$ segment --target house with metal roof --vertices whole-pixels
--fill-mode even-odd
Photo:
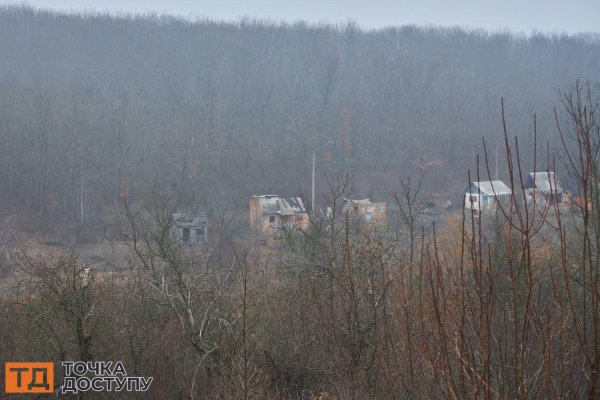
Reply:
[[[550,205],[561,202],[565,192],[564,188],[554,172],[533,172],[528,174],[524,186],[526,193],[527,201],[532,201],[535,199],[536,203],[546,205],[546,204]]]
[[[250,223],[254,230],[262,233],[271,234],[278,231],[298,229],[303,230],[307,229],[309,225],[309,217],[308,212],[302,198],[298,197],[288,197],[286,198],[271,194],[272,195],[253,196],[250,200]]]
[[[464,204],[465,208],[480,211],[488,209],[495,209],[499,203],[508,203],[513,195],[512,190],[503,182],[499,180],[494,180],[492,181],[486,181],[472,182],[470,186],[464,191],[465,199]]]

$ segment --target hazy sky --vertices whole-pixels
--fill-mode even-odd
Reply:
[[[216,19],[234,20],[244,16],[291,21],[302,19],[313,22],[344,22],[351,20],[366,28],[374,28],[392,25],[417,24],[429,24],[447,26],[463,26],[473,28],[484,28],[492,31],[507,28],[513,31],[529,33],[535,30],[555,33],[600,32],[600,0],[370,0],[178,0],[27,0],[29,5],[51,9],[141,12],[153,10],[170,14],[204,16]],[[10,4],[16,1],[0,0],[0,4]]]

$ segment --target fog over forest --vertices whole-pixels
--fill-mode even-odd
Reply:
[[[494,33],[456,28],[408,26],[371,30],[353,24],[277,23],[248,19],[231,22],[153,14],[128,15],[46,11],[24,6],[0,6],[0,361],[0,395],[33,392],[62,399],[257,399],[339,400],[386,399],[600,399],[600,37],[597,33],[570,35]],[[12,362],[45,362],[42,366],[11,367]]]
[[[317,188],[322,186],[322,177],[343,169],[354,175],[357,196],[385,199],[399,176],[415,175],[418,166],[437,161],[428,173],[428,183],[438,191],[460,194],[467,183],[467,171],[476,169],[475,159],[484,136],[492,148],[501,136],[500,99],[504,97],[510,134],[519,134],[526,153],[532,144],[533,113],[537,113],[540,142],[556,143],[553,108],[560,105],[560,94],[577,80],[600,80],[600,42],[583,37],[534,35],[525,37],[448,28],[422,28],[410,26],[364,32],[355,25],[270,24],[246,19],[234,24],[207,20],[191,21],[157,15],[120,17],[103,14],[64,14],[10,6],[0,8],[0,198],[4,212],[16,208],[30,215],[38,229],[76,225],[84,221],[102,220],[110,208],[118,204],[120,190],[142,191],[156,178],[186,187],[188,205],[209,209],[219,202],[230,208],[245,208],[251,194],[310,192],[311,153],[317,153]]]

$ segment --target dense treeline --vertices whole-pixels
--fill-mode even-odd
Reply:
[[[472,167],[483,136],[493,144],[499,133],[499,99],[505,97],[511,133],[530,132],[532,113],[538,112],[540,139],[550,138],[552,106],[559,102],[559,92],[578,78],[599,80],[600,43],[580,37],[534,35],[526,37],[455,29],[404,27],[365,32],[353,24],[339,26],[270,23],[242,20],[235,24],[207,20],[191,21],[156,15],[125,17],[100,14],[62,14],[6,5],[0,9],[0,200],[4,211],[18,209],[27,213],[38,228],[58,230],[103,220],[121,196],[145,192],[154,179],[175,183],[186,192],[186,204],[200,209],[245,209],[250,194],[309,192],[311,153],[317,152],[320,176],[347,169],[355,176],[357,195],[386,199],[390,183],[400,176],[413,175],[417,165],[443,165],[430,174],[429,182],[439,190],[458,194],[465,186],[465,171]],[[533,141],[525,136],[522,145],[529,148]]]

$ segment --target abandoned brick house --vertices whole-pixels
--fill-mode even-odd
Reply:
[[[345,198],[345,203],[343,207],[343,212],[347,213],[350,215],[356,215],[361,217],[365,222],[378,224],[385,223],[387,218],[387,203],[383,202],[371,202],[370,199],[349,199]]]
[[[464,205],[466,209],[472,209],[477,211],[490,210],[496,209],[498,203],[508,203],[510,200],[513,194],[512,190],[503,182],[499,180],[494,180],[492,181],[486,181],[472,182],[470,186],[464,191],[465,198]]]
[[[199,212],[191,213],[190,211],[186,213],[176,213],[172,214],[172,219],[171,234],[172,238],[185,244],[206,244],[208,239],[207,232],[207,218],[205,213]]]
[[[250,223],[254,230],[260,232],[268,234],[283,230],[288,230],[297,229],[304,230],[308,228],[309,224],[309,216],[303,201],[300,197],[294,197],[284,198],[277,195],[263,195],[261,196],[253,196],[250,200]]]

